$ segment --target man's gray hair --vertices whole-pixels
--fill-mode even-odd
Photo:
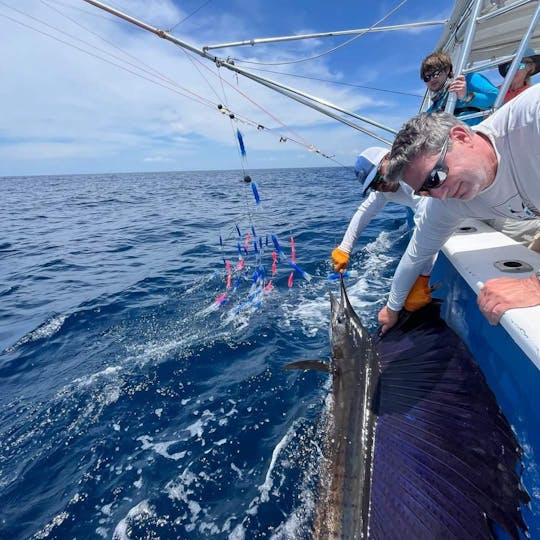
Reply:
[[[422,113],[414,117],[405,123],[397,135],[392,146],[384,180],[390,183],[397,183],[402,177],[404,168],[420,154],[435,155],[440,152],[449,134],[451,128],[457,125],[461,125],[465,127],[472,133],[468,126],[454,116],[444,112],[434,112],[430,113]]]

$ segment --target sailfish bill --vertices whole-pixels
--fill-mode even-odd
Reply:
[[[520,509],[531,500],[520,482],[521,447],[478,366],[460,339],[440,317],[439,304],[433,303],[405,317],[382,338],[370,336],[352,307],[341,278],[339,301],[331,295],[331,363],[309,361],[290,363],[287,369],[313,369],[332,373],[332,403],[330,407],[317,505],[313,525],[313,539],[369,539],[386,540],[412,538],[417,540],[497,538],[499,530],[515,540],[528,531]]]

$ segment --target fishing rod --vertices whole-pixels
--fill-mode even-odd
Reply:
[[[335,110],[394,135],[397,131],[372,120],[342,108],[328,101],[310,95],[297,89],[284,85],[270,79],[259,76],[239,67],[228,61],[224,60],[173,36],[164,30],[152,26],[112,7],[96,0],[83,0],[83,1],[156,35],[161,38],[171,42],[180,47],[212,62],[218,67],[222,67],[239,74],[288,97],[327,116],[386,144],[391,146],[391,141],[367,129],[332,112],[325,107]]]

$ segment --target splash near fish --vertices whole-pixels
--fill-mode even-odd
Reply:
[[[419,540],[496,538],[498,530],[515,540],[528,533],[521,509],[530,500],[520,481],[521,449],[512,429],[499,407],[480,369],[460,339],[441,318],[438,303],[433,303],[405,317],[382,338],[370,336],[352,307],[341,279],[339,301],[331,295],[331,362],[304,361],[287,365],[284,369],[314,369],[332,374],[332,400],[313,532],[313,538],[382,539],[413,538]]]

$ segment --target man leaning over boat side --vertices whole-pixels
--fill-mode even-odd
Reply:
[[[423,210],[427,199],[414,194],[413,190],[406,184],[401,182],[390,184],[384,180],[389,153],[389,149],[381,147],[369,147],[358,156],[354,168],[355,174],[361,185],[361,192],[364,197],[369,190],[369,196],[363,200],[351,219],[340,245],[331,252],[335,272],[344,272],[348,266],[350,257],[357,239],[373,218],[390,202],[409,207],[413,210],[415,223]],[[431,301],[431,290],[429,286],[429,276],[435,261],[431,260],[426,266],[425,271],[421,271],[405,302],[405,309],[413,311],[425,305]]]
[[[448,113],[419,114],[406,123],[397,135],[391,150],[386,177],[389,182],[405,181],[416,193],[430,196],[407,248],[396,270],[387,304],[378,314],[383,333],[395,324],[411,286],[428,261],[438,252],[464,218],[481,218],[505,217],[525,221],[540,216],[540,85],[535,85],[502,107],[490,117],[472,128]],[[478,306],[491,324],[497,324],[504,312],[511,308],[528,307],[540,304],[540,278],[534,274],[525,279],[513,278],[499,278],[487,281],[478,296]]]

